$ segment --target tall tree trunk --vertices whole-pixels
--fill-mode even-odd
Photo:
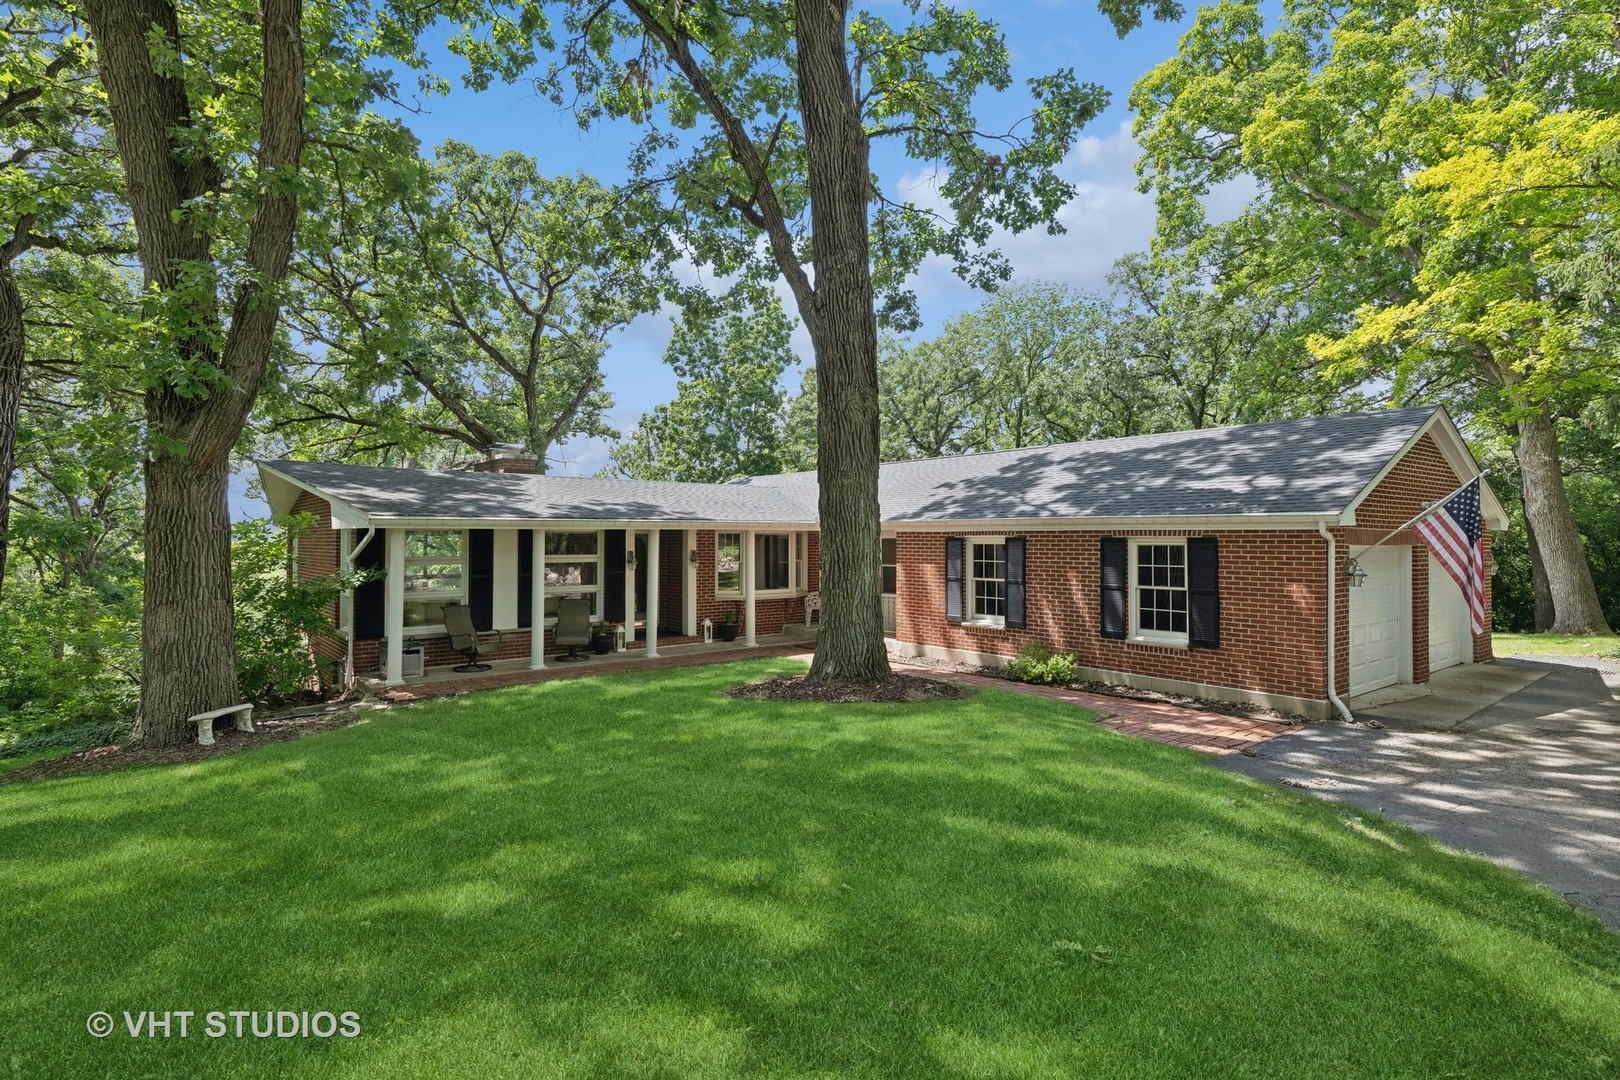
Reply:
[[[4,587],[8,552],[12,478],[16,465],[16,443],[25,367],[25,335],[22,311],[22,299],[10,262],[0,262],[0,593]]]
[[[1533,592],[1533,630],[1538,633],[1550,630],[1555,621],[1555,611],[1545,565],[1533,527],[1526,517],[1526,537],[1531,569]]]
[[[165,311],[173,336],[153,344],[158,356],[171,349],[183,377],[212,390],[202,395],[161,383],[146,393],[150,445],[146,469],[142,694],[134,739],[143,745],[168,746],[189,740],[187,716],[234,702],[237,694],[230,574],[228,487],[230,454],[263,380],[279,310],[273,291],[286,275],[296,222],[296,194],[286,175],[297,171],[303,142],[304,74],[301,0],[259,0],[263,67],[257,193],[227,330],[221,325],[219,296],[196,287],[195,270],[212,262],[212,238],[185,208],[193,200],[218,190],[225,179],[218,164],[197,150],[185,84],[171,57],[187,57],[173,0],[92,0],[85,6],[128,192],[148,292],[158,305],[185,306],[184,321]],[[154,46],[170,60],[154,63]]]
[[[1522,476],[1525,514],[1543,561],[1554,611],[1553,632],[1567,634],[1610,633],[1596,589],[1576,522],[1569,505],[1559,457],[1559,448],[1553,421],[1544,407],[1517,421],[1519,439],[1514,451]]]
[[[179,454],[154,455],[145,465],[145,583],[143,613],[141,712],[137,737],[149,745],[173,745],[190,737],[181,725],[193,713],[237,703],[236,657],[230,571],[228,489],[228,456],[205,460]]]
[[[814,346],[818,397],[818,461],[822,624],[809,680],[821,684],[887,681],[891,676],[882,632],[878,482],[880,435],[876,327],[869,246],[868,197],[870,188],[869,143],[855,99],[845,54],[847,5],[839,0],[800,0],[795,9],[798,90],[804,127],[815,269],[814,310],[802,312]]]

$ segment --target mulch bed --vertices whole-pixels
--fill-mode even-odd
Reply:
[[[959,699],[971,696],[971,689],[961,685],[896,673],[888,682],[835,686],[826,686],[809,683],[804,675],[772,677],[761,681],[738,686],[726,691],[727,696],[738,699],[826,703],[913,702]]]
[[[1090,681],[1065,685],[1061,688],[1137,701],[1169,704],[1243,718],[1267,720],[1291,724],[1306,724],[1310,718],[1274,709],[1257,703],[1244,703],[1202,698],[1186,695],[1167,693],[1101,682]],[[908,665],[987,677],[1023,685],[1007,677],[1005,669],[999,666],[984,666],[931,657],[905,657],[902,662]]]
[[[184,764],[291,740],[351,725],[367,714],[367,710],[342,709],[315,714],[253,720],[256,731],[251,733],[215,729],[215,745],[205,746],[195,743],[159,749],[137,749],[124,744],[108,745],[36,762],[0,775],[0,784],[57,777],[151,764]]]

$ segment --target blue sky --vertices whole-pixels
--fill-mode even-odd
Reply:
[[[1060,215],[1067,234],[1050,237],[1042,230],[1002,239],[998,245],[1011,259],[1016,280],[1055,280],[1093,291],[1107,291],[1106,276],[1118,256],[1147,247],[1154,227],[1151,200],[1135,190],[1134,164],[1137,157],[1126,100],[1134,80],[1174,53],[1177,41],[1190,23],[1192,8],[1179,24],[1148,24],[1121,41],[1093,3],[1035,0],[978,7],[1005,33],[1013,61],[1014,90],[980,107],[985,120],[1010,122],[1028,111],[1024,80],[1065,67],[1111,91],[1111,106],[1087,127],[1063,164],[1063,176],[1077,187],[1077,196]],[[635,131],[621,126],[581,133],[572,116],[543,100],[527,85],[498,85],[480,93],[460,88],[461,61],[443,50],[435,50],[436,69],[457,87],[449,96],[425,100],[421,112],[405,117],[427,151],[449,137],[494,154],[513,148],[537,158],[543,170],[555,173],[583,171],[611,183],[625,178],[627,150],[635,141]],[[677,379],[662,359],[675,312],[667,311],[642,317],[613,337],[604,364],[607,388],[615,400],[609,422],[620,431],[632,428],[643,412],[674,397]],[[944,263],[926,264],[915,279],[926,336],[986,297],[957,281]],[[903,192],[927,185],[932,166],[877,147],[873,163],[889,188]],[[607,442],[583,438],[557,448],[551,466],[554,473],[593,474],[606,464]],[[906,16],[900,3],[876,3],[869,6],[897,22]],[[252,517],[265,511],[238,491],[237,514]],[[802,360],[809,362],[808,342],[801,330],[795,341]],[[1215,194],[1214,203],[1239,201],[1241,191]],[[786,381],[796,390],[801,375],[790,371]],[[1226,207],[1210,207],[1217,217]]]

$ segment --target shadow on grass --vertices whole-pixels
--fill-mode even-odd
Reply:
[[[793,665],[764,659],[731,665],[582,679],[427,703],[356,728],[184,768],[78,778],[0,791],[0,846],[13,856],[0,895],[6,916],[4,1022],[24,1074],[511,1076],[1005,1076],[1605,1075],[1620,1055],[1620,940],[1521,879],[1381,822],[1347,828],[1346,812],[1216,772],[1187,753],[1098,730],[1080,710],[1011,693],[908,706],[808,706],[725,699],[724,687]],[[366,1027],[359,1040],[91,1040],[82,1025],[92,1009],[355,1009]]]

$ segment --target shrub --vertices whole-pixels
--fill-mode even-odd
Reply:
[[[1023,645],[1018,654],[1004,669],[1004,675],[1011,680],[1041,685],[1065,685],[1077,681],[1079,673],[1078,657],[1068,653],[1055,653],[1043,641],[1031,640]]]
[[[282,704],[306,699],[318,685],[318,670],[308,642],[312,637],[332,631],[324,609],[346,589],[371,576],[368,572],[335,573],[299,582],[288,578],[288,555],[290,540],[314,525],[314,517],[306,514],[283,519],[245,521],[232,526],[232,570],[239,688],[244,699],[265,704]]]
[[[138,702],[140,608],[138,597],[123,590],[43,584],[26,574],[14,574],[6,583],[5,618],[0,620],[0,758],[52,749],[75,750],[117,741],[129,732]]]

